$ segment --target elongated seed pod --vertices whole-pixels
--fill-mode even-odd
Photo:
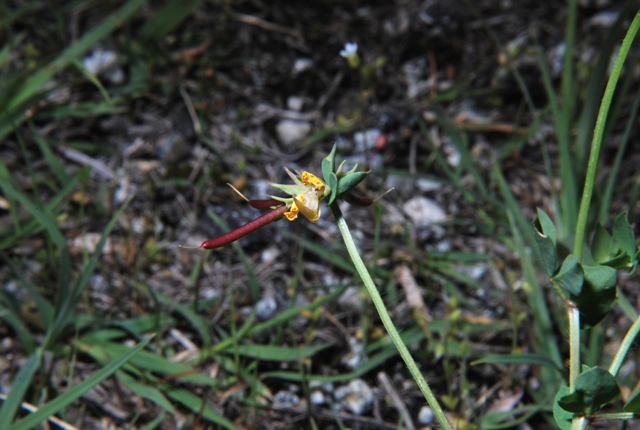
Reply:
[[[228,244],[233,242],[279,218],[282,217],[287,208],[286,206],[281,206],[230,232],[216,238],[205,241],[201,244],[200,248],[207,249],[214,249]]]
[[[370,198],[357,196],[350,193],[346,193],[341,196],[341,198],[350,204],[355,206],[366,207],[371,205],[376,201]]]
[[[248,203],[253,207],[259,209],[265,209],[270,208],[276,206],[278,207],[284,205],[285,203],[281,201],[273,199],[266,199],[264,200],[247,200]]]

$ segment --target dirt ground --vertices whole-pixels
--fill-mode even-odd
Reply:
[[[379,320],[349,266],[334,219],[327,208],[318,223],[278,221],[238,241],[241,248],[226,247],[207,256],[177,245],[197,245],[226,231],[254,219],[258,214],[231,190],[228,182],[254,200],[278,193],[268,182],[288,183],[285,168],[320,173],[320,162],[335,142],[340,158],[373,170],[359,192],[373,197],[394,189],[371,208],[344,207],[346,217],[398,328],[416,341],[410,344],[430,383],[461,428],[479,428],[482,416],[537,403],[529,388],[540,383],[537,366],[470,365],[482,355],[533,351],[535,333],[530,325],[519,260],[514,251],[507,216],[482,197],[471,173],[452,184],[446,172],[464,163],[454,141],[460,135],[471,150],[479,177],[485,178],[489,195],[498,195],[490,173],[498,162],[519,205],[530,221],[539,206],[553,214],[552,189],[540,143],[547,143],[551,164],[557,167],[556,133],[548,116],[533,130],[534,115],[520,85],[524,84],[537,115],[549,105],[539,61],[545,61],[553,84],[560,85],[568,5],[556,1],[436,0],[276,2],[230,1],[199,2],[177,28],[167,33],[145,26],[160,9],[160,3],[145,4],[136,16],[82,57],[116,54],[116,61],[98,75],[114,102],[101,111],[101,92],[77,69],[67,69],[55,78],[59,88],[33,108],[35,115],[2,141],[0,155],[20,189],[33,191],[32,174],[50,169],[36,140],[48,140],[65,172],[78,178],[78,187],[58,221],[69,244],[75,269],[79,270],[115,210],[132,197],[112,235],[77,312],[110,324],[152,314],[158,305],[144,287],[170,299],[160,308],[204,302],[211,306],[199,310],[217,343],[255,315],[258,322],[270,321],[292,307],[307,304],[343,285],[346,291],[326,305],[248,337],[255,344],[296,347],[324,344],[331,346],[298,362],[247,360],[235,384],[217,393],[183,383],[241,428],[350,428],[354,429],[433,428],[420,393],[401,360],[374,347],[384,337]],[[44,4],[13,22],[6,35],[26,34],[22,60],[48,58],[85,34],[118,6],[117,1],[66,6],[54,13]],[[140,428],[160,414],[158,406],[126,390],[114,379],[102,384],[74,404],[68,420],[81,428]],[[587,63],[605,41],[624,2],[580,0],[575,53]],[[6,251],[35,284],[51,284],[56,261],[43,254],[44,239],[37,235]],[[202,351],[197,332],[182,315],[159,337],[187,362]],[[25,355],[10,328],[0,325],[1,391],[6,392]],[[218,428],[179,406],[158,428]],[[637,183],[638,143],[633,137],[621,169],[621,183]],[[52,355],[50,384],[59,388],[68,383],[67,350]],[[337,377],[335,382],[311,385],[272,376],[287,371]],[[197,370],[212,377],[233,374],[226,360],[197,360]],[[100,368],[87,353],[75,357],[75,381]],[[522,429],[554,428],[544,415],[545,410],[515,423]],[[3,287],[23,298],[14,273],[6,264],[0,271]],[[630,302],[638,308],[638,275],[620,280]],[[357,43],[360,67],[354,70],[340,52],[348,42]],[[38,191],[45,202],[55,194],[45,172]],[[622,127],[604,149],[605,166],[612,159]],[[620,196],[612,202],[612,214],[624,210],[629,203]],[[3,209],[0,229],[12,228],[8,208]],[[576,68],[576,81],[586,81],[587,66]],[[614,339],[627,322],[608,326]],[[438,159],[431,145],[441,148],[446,159]],[[553,327],[563,350],[562,327]],[[358,372],[374,356],[381,360]],[[523,81],[518,84],[511,69],[517,69]],[[38,320],[31,307],[23,315]],[[371,391],[370,400],[356,398]]]

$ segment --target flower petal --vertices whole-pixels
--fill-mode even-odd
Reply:
[[[304,171],[306,172],[303,172],[301,177],[302,181],[305,185],[310,185],[314,187],[316,191],[318,191],[323,194],[325,187],[325,183],[316,176],[311,173]]]
[[[316,222],[319,218],[321,213],[318,195],[315,191],[309,190],[299,196],[299,198],[294,197],[293,199],[299,212],[303,214],[308,220],[312,222]]]
[[[296,220],[298,216],[299,210],[296,204],[296,200],[294,196],[293,200],[294,200],[290,209],[290,210],[284,213],[285,217],[290,221],[292,221]]]

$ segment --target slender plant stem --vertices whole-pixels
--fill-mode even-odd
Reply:
[[[624,39],[615,62],[605,90],[596,121],[583,192],[576,229],[576,235],[574,247],[574,253],[581,262],[582,258],[585,238],[587,221],[595,180],[596,171],[607,118],[611,103],[622,69],[630,48],[637,32],[640,27],[640,11],[635,17]]]
[[[573,391],[575,380],[580,372],[580,319],[579,310],[573,305],[568,305],[569,327],[569,346],[570,350],[569,379],[569,386],[571,391]]]
[[[572,423],[571,430],[582,430],[586,429],[588,423],[587,419],[583,416],[573,418]]]
[[[625,61],[640,24],[640,11],[635,17],[624,39],[616,59],[604,93],[597,117],[589,158],[582,198],[578,215],[573,253],[582,261],[588,216],[593,192],[598,161],[607,119],[613,96]],[[570,371],[569,386],[573,392],[575,381],[580,372],[580,317],[577,309],[569,307],[570,357]],[[584,429],[586,425],[585,417],[575,417],[572,422],[572,430]]]
[[[396,347],[409,370],[443,429],[452,430],[452,427],[432,391],[400,336],[386,309],[385,305],[357,249],[347,224],[338,205],[334,202],[330,207],[336,219],[338,227],[343,237],[348,253],[370,296],[385,328]]]
[[[625,336],[609,368],[609,372],[615,377],[616,377],[628,352],[636,338],[640,332],[640,319],[638,317]]]

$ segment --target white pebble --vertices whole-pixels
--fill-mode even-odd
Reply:
[[[296,75],[305,71],[310,70],[313,65],[313,61],[309,58],[298,58],[294,63],[292,72],[295,76]]]
[[[301,111],[304,104],[304,100],[302,97],[296,96],[291,96],[287,98],[287,107],[288,109],[294,111],[299,112]]]
[[[432,200],[422,196],[418,196],[406,201],[403,205],[403,211],[417,227],[423,227],[438,223],[445,221],[447,217],[445,212],[439,204]]]
[[[310,132],[312,127],[310,123],[306,122],[285,119],[279,122],[276,127],[277,134],[281,142],[285,145],[291,145],[299,143],[307,137]]]
[[[351,381],[348,385],[336,389],[334,396],[336,400],[341,400],[343,401],[341,405],[356,415],[361,415],[367,411],[371,406],[374,398],[372,389],[368,386],[366,382],[361,379],[356,379]]]
[[[420,410],[418,415],[418,419],[421,424],[426,425],[431,424],[433,421],[435,417],[434,413],[430,407],[428,406],[423,406]]]
[[[259,319],[264,320],[270,319],[274,315],[277,308],[277,303],[275,299],[272,295],[266,295],[258,301],[255,305],[255,309],[256,315]]]

